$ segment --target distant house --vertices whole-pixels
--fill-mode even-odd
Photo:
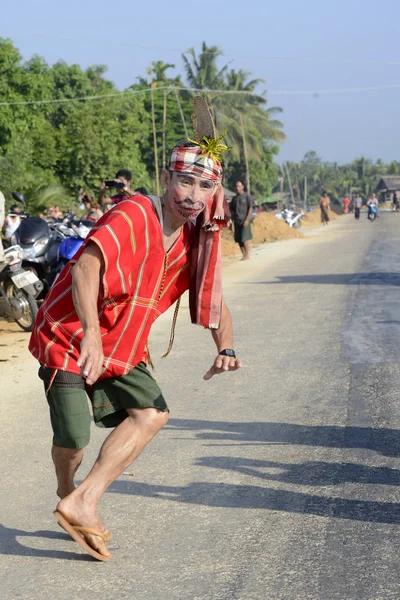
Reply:
[[[400,192],[400,176],[385,176],[380,179],[378,184],[376,188],[376,193],[379,194],[379,199],[381,202],[388,201],[392,201],[394,192]]]
[[[260,200],[258,204],[264,211],[273,211],[277,210],[278,206],[278,200],[276,197],[270,196],[271,197],[266,197]]]

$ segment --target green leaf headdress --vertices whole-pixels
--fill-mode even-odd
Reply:
[[[222,153],[232,149],[221,142],[228,131],[224,131],[221,136],[216,137],[215,126],[210,111],[204,98],[198,96],[193,98],[194,112],[192,117],[195,140],[189,139],[190,142],[194,143],[200,147],[203,155],[208,155],[214,161],[220,162],[222,157]]]

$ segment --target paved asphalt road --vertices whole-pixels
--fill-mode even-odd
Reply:
[[[309,231],[306,239],[263,247],[249,263],[234,264],[225,270],[225,295],[235,321],[236,345],[246,365],[238,374],[221,376],[207,383],[201,380],[215,353],[208,333],[188,324],[187,308],[181,309],[174,352],[166,361],[157,361],[156,374],[172,410],[169,424],[132,467],[135,477],[121,475],[102,500],[101,515],[114,534],[110,564],[92,562],[57,526],[51,514],[56,502],[53,471],[49,455],[50,429],[40,384],[35,377],[36,365],[23,350],[19,358],[0,364],[0,396],[2,409],[0,519],[0,597],[5,600],[93,600],[104,599],[177,600],[373,600],[399,599],[400,441],[398,392],[400,385],[400,216],[386,213],[372,224],[345,216],[328,227]],[[167,345],[170,314],[161,320],[152,337],[152,357],[160,355]],[[105,433],[95,427],[80,478],[88,471]],[[6,329],[0,343],[9,344]]]

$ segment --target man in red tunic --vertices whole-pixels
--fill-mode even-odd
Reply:
[[[96,516],[99,500],[108,487],[137,457],[146,445],[168,421],[168,407],[157,384],[146,367],[147,357],[146,345],[152,323],[189,288],[192,321],[210,328],[217,348],[217,355],[205,378],[242,367],[233,350],[233,338],[230,314],[221,297],[219,230],[223,220],[222,167],[217,155],[192,142],[173,148],[169,169],[163,173],[164,197],[136,196],[121,202],[103,216],[92,230],[84,245],[63,271],[41,307],[31,339],[30,350],[40,363],[39,375],[44,382],[54,434],[52,452],[58,483],[57,493],[60,498],[55,515],[60,525],[90,554],[98,560],[107,560],[111,557],[106,544],[112,535]],[[99,456],[87,477],[75,489],[74,476],[82,461],[84,447],[89,442],[90,420],[86,391],[91,399],[95,423],[102,427],[115,427],[102,446]]]

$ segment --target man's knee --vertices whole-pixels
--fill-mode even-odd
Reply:
[[[169,419],[169,412],[167,411],[159,411],[158,410],[161,424],[161,426],[160,428],[164,427],[167,423]]]
[[[128,409],[128,414],[130,418],[134,420],[136,424],[146,429],[151,433],[155,433],[165,426],[168,421],[169,415],[169,411],[164,411],[154,408],[144,408],[142,409]]]
[[[62,459],[71,460],[79,459],[82,460],[84,452],[84,447],[74,447],[60,446],[53,443],[52,446],[51,451],[53,458],[56,457],[56,458],[61,457]]]

